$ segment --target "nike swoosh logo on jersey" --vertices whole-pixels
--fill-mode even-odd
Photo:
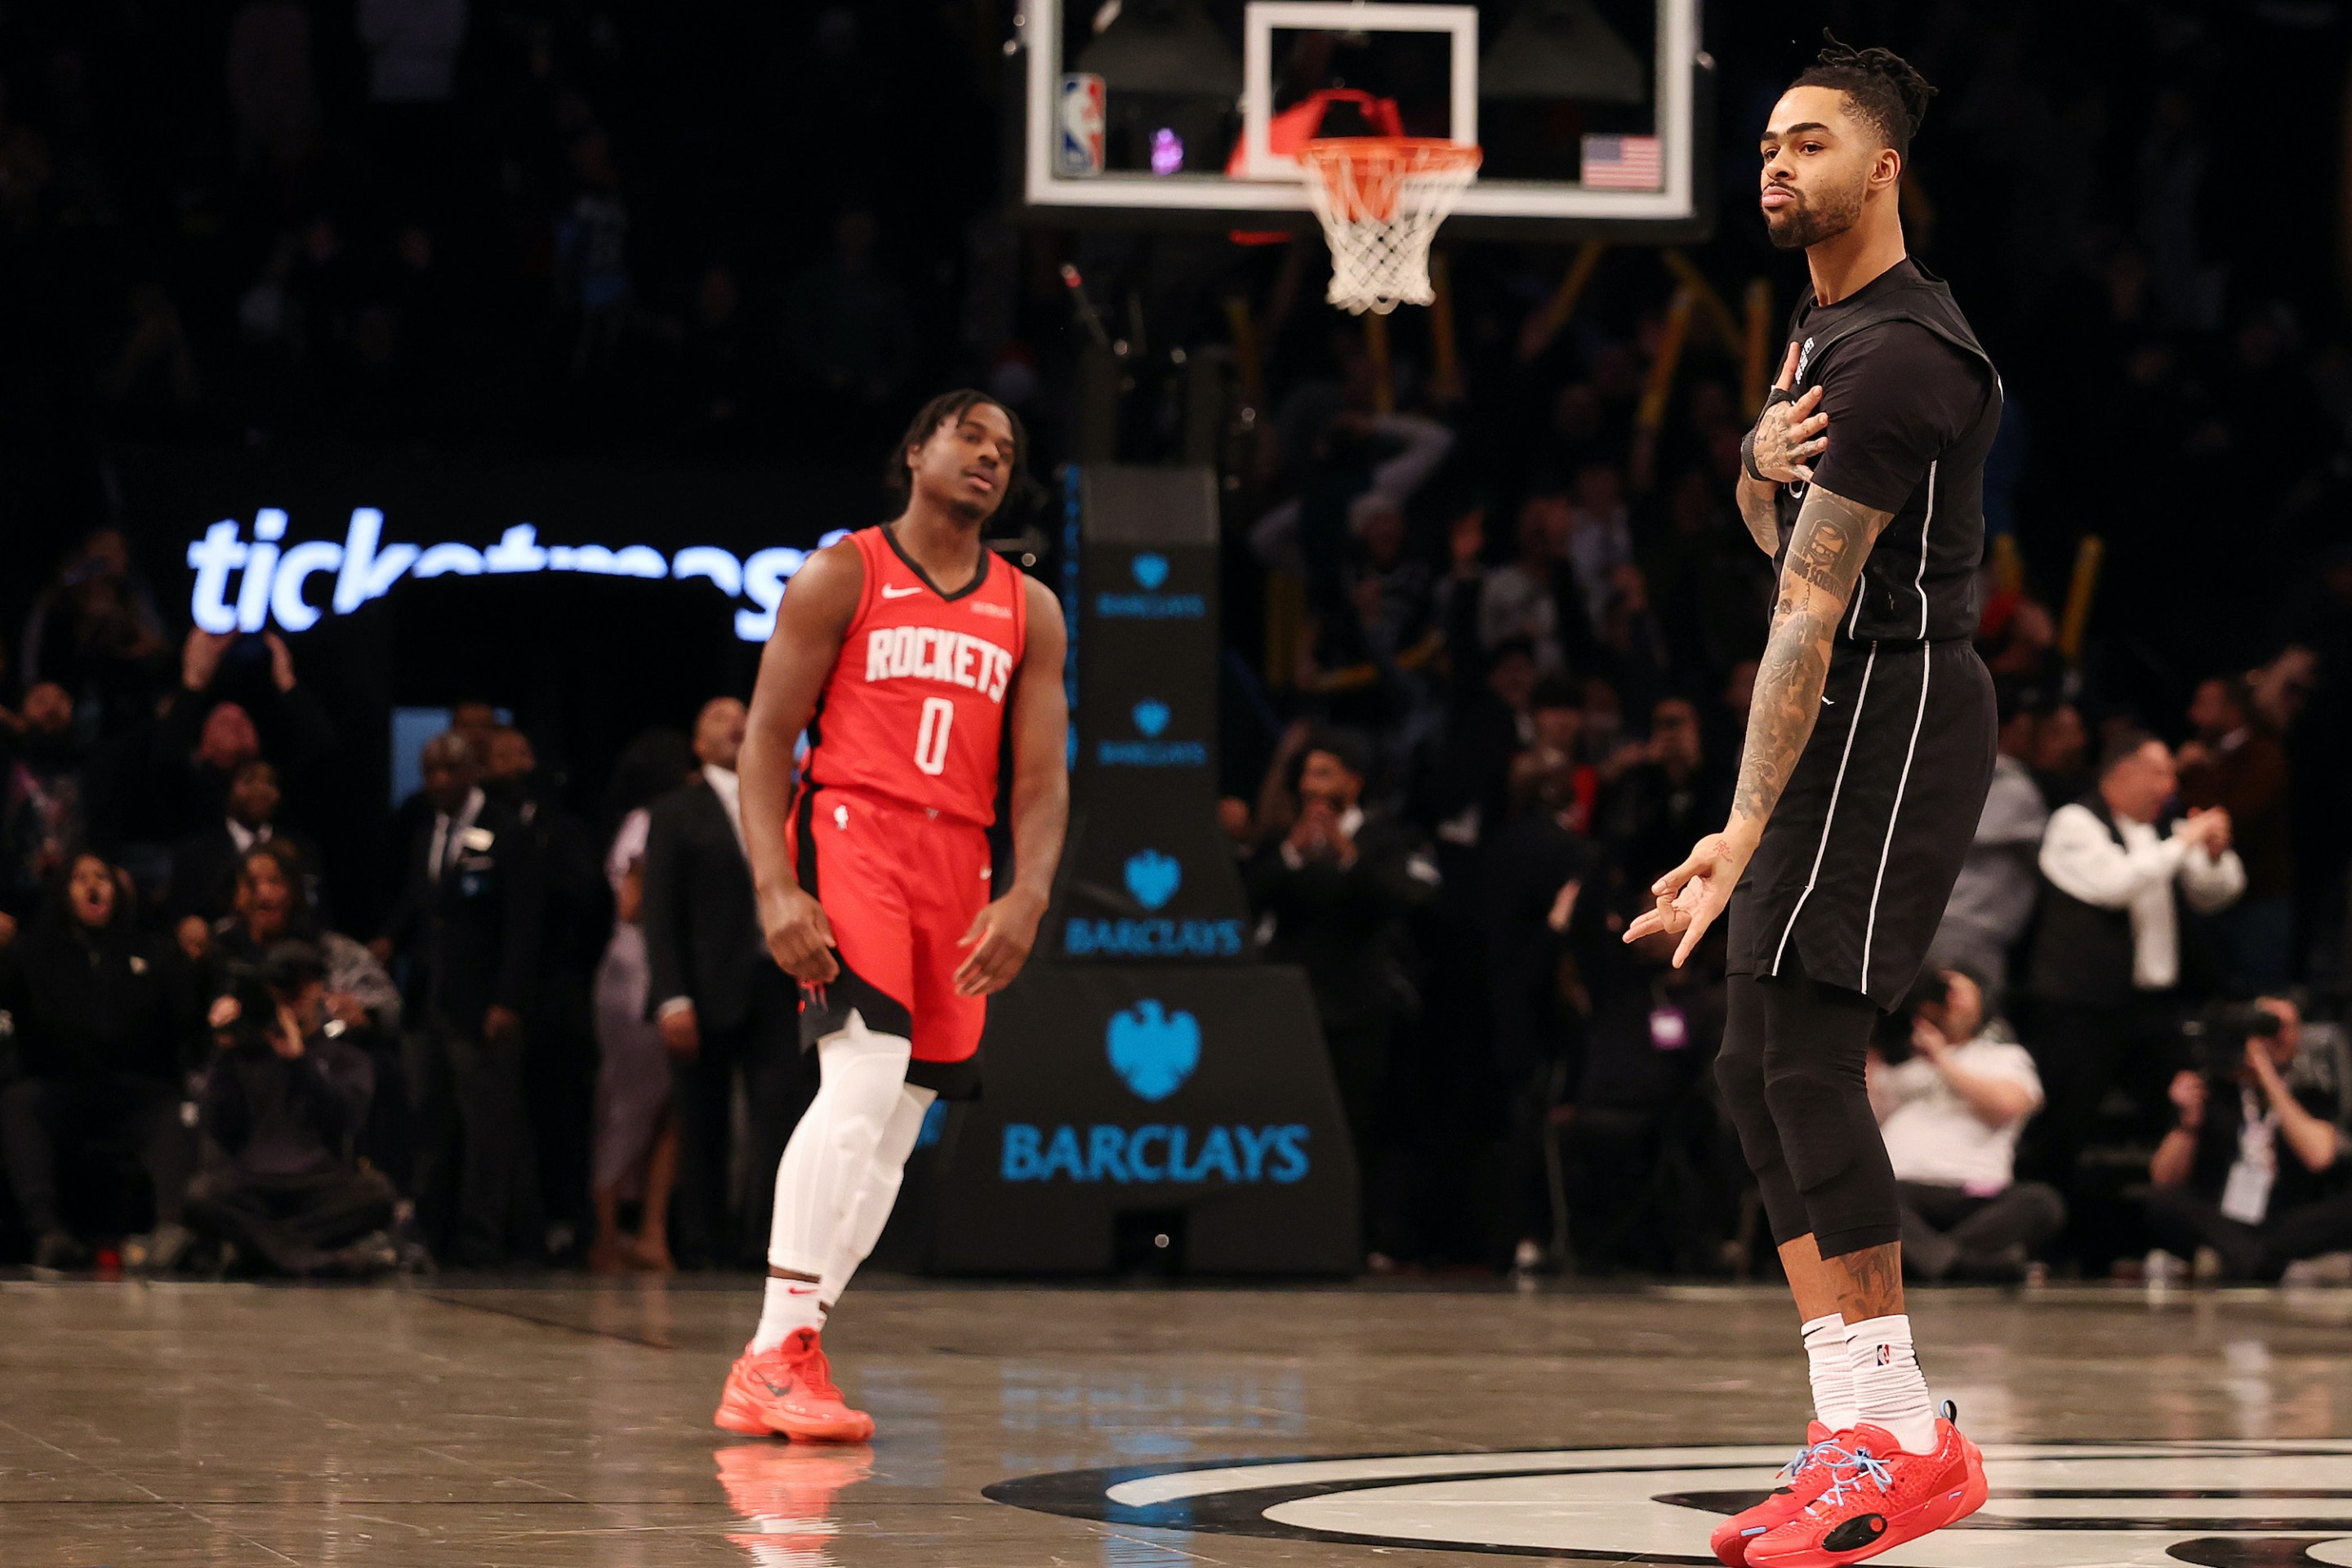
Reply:
[[[886,585],[880,590],[882,598],[890,599],[897,599],[919,594],[922,590],[919,585],[895,589]]]

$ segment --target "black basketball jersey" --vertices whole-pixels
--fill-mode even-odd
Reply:
[[[1794,391],[1822,386],[1829,447],[1813,464],[1814,482],[1857,503],[1894,514],[1870,552],[1840,636],[1848,642],[1942,640],[1972,637],[1978,624],[1977,574],[1984,550],[1983,468],[1998,431],[2003,401],[1999,375],[1943,282],[1906,258],[1845,300],[1821,307],[1809,292],[1793,315],[1789,341],[1800,345]],[[1797,482],[1779,487],[1780,558],[1784,557],[1808,485]]]

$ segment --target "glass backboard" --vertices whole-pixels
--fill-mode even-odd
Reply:
[[[1698,0],[1501,0],[1474,5],[1314,0],[1024,0],[1010,50],[1019,86],[1023,206],[1038,222],[1304,230],[1313,226],[1291,152],[1306,137],[1388,134],[1475,142],[1485,150],[1478,180],[1461,195],[1445,232],[1470,237],[1676,240],[1701,237],[1709,226],[1705,132],[1712,111],[1712,63],[1698,47]]]

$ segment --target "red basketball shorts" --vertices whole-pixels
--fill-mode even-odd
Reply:
[[[985,1021],[986,999],[958,994],[952,977],[970,950],[958,946],[992,895],[992,854],[986,830],[867,795],[819,786],[805,792],[793,815],[794,862],[802,887],[818,900],[831,927],[843,973],[822,991],[803,987],[803,1038],[813,1041],[845,1027],[854,1008],[872,1031],[911,1038],[916,1062],[968,1062],[978,1050]]]

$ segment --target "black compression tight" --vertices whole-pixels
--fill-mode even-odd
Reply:
[[[1865,1050],[1879,1011],[1865,994],[1786,973],[1778,979],[1736,974],[1728,979],[1727,1020],[1716,1070],[1727,1110],[1759,1183],[1776,1245],[1810,1234],[1824,1259],[1895,1241],[1900,1237],[1900,1213],[1894,1174],[1866,1094]]]

